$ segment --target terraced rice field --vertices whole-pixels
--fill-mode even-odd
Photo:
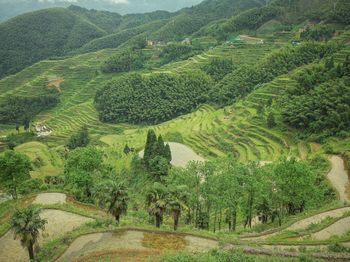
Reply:
[[[108,80],[119,77],[121,74],[102,74],[99,70],[99,64],[116,51],[112,49],[95,52],[57,61],[44,61],[36,64],[15,75],[0,80],[1,99],[12,93],[27,95],[33,92],[40,92],[47,87],[48,79],[53,76],[64,79],[60,84],[60,104],[55,108],[39,114],[35,121],[49,126],[53,131],[52,135],[44,140],[50,148],[64,144],[70,135],[83,125],[87,125],[92,138],[121,151],[126,143],[140,151],[144,145],[147,129],[152,128],[159,134],[166,135],[175,132],[182,133],[183,143],[189,146],[198,154],[206,158],[232,154],[241,161],[257,160],[262,161],[269,161],[277,159],[280,155],[295,155],[303,159],[311,152],[309,144],[305,143],[298,144],[287,130],[269,129],[266,125],[266,119],[268,112],[258,115],[257,110],[258,105],[267,103],[271,99],[276,102],[283,90],[296,84],[289,76],[281,76],[269,83],[260,86],[246,98],[232,106],[220,109],[205,105],[196,111],[160,125],[146,127],[123,124],[108,124],[100,122],[93,104],[93,98],[96,91]],[[231,57],[236,65],[252,65],[270,51],[279,47],[275,45],[267,45],[247,44],[240,46],[219,46],[201,54],[184,61],[172,63],[151,71],[153,73],[158,72],[179,73],[192,70],[197,70],[214,57]],[[337,56],[343,56],[345,51]]]
[[[119,258],[124,257],[119,254],[126,251],[130,257],[134,253],[138,254],[144,252],[148,254],[156,254],[160,251],[179,250],[189,250],[193,252],[203,252],[213,248],[218,247],[218,242],[213,240],[209,240],[192,236],[186,236],[171,234],[142,231],[127,230],[127,231],[110,232],[102,233],[96,233],[82,236],[76,239],[58,260],[59,261],[75,261],[76,258],[79,261],[86,261],[91,257],[114,253],[114,256]]]

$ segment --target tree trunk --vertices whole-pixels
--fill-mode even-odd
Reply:
[[[221,229],[221,223],[222,215],[222,211],[220,207],[219,216],[219,220],[218,227],[219,233]]]
[[[235,210],[233,211],[232,211],[230,219],[230,227],[229,231],[232,232],[234,232],[236,228],[236,210]]]
[[[176,231],[178,227],[180,214],[180,210],[174,210],[174,215],[173,213],[174,219],[174,224],[173,228],[175,232]]]
[[[120,220],[120,216],[121,215],[117,214],[115,216],[116,223],[119,224]]]
[[[28,246],[27,246],[30,259],[30,260],[34,260],[34,252],[33,245],[32,241],[30,241]]]
[[[161,215],[157,214],[156,213],[155,219],[156,217],[156,227],[159,228],[160,228],[162,218]]]
[[[213,231],[215,234],[216,228],[216,219],[218,211],[215,209],[214,222],[214,226]]]

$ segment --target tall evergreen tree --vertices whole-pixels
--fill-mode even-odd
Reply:
[[[156,155],[160,156],[165,157],[165,147],[163,139],[161,135],[160,134],[157,141],[156,150]]]
[[[172,157],[171,150],[169,145],[168,142],[165,146],[164,156],[168,161],[170,163],[172,159]]]
[[[150,129],[148,132],[147,137],[144,153],[144,160],[147,165],[151,159],[155,156],[155,147],[157,143],[157,137],[154,131]]]

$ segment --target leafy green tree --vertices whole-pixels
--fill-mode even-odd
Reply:
[[[173,216],[174,223],[173,226],[174,231],[176,231],[178,227],[179,221],[179,219],[181,215],[181,211],[188,206],[187,205],[187,204],[189,192],[189,188],[185,185],[170,185],[168,189],[169,191],[167,203],[167,206],[170,212],[172,212]]]
[[[100,182],[96,187],[95,193],[100,205],[101,206],[107,208],[108,212],[115,217],[117,223],[119,223],[121,215],[126,214],[128,206],[129,197],[124,183],[119,182],[111,180]]]
[[[307,205],[314,205],[320,202],[320,200],[322,193],[316,186],[316,175],[311,169],[309,165],[303,161],[299,161],[294,158],[289,159],[283,158],[278,161],[274,168],[274,177],[276,185],[281,195],[284,206],[289,214],[295,214],[298,212],[303,212]]]
[[[202,67],[202,70],[206,72],[209,75],[216,81],[218,81],[224,78],[225,75],[232,72],[234,68],[233,61],[230,59],[219,59],[215,58],[211,60],[210,63]]]
[[[33,206],[30,206],[26,208],[21,210],[16,210],[11,219],[11,227],[14,232],[15,239],[19,239],[22,245],[28,249],[29,256],[30,260],[35,260],[34,251],[34,246],[37,242],[39,235],[39,230],[44,230],[47,220],[40,218],[40,212],[41,210]]]
[[[163,221],[163,216],[167,206],[168,192],[167,188],[163,184],[156,182],[148,189],[148,190],[146,194],[146,205],[148,209],[149,214],[154,216],[155,218],[155,224],[157,228],[159,228]]]
[[[92,190],[94,183],[94,181],[101,177],[104,172],[106,167],[103,164],[103,156],[102,152],[91,146],[84,148],[78,148],[70,152],[66,161],[64,170],[65,180],[65,187],[72,191],[77,198],[82,201],[90,201],[92,194]]]
[[[72,150],[79,147],[86,147],[89,143],[90,139],[89,138],[88,129],[86,125],[85,125],[81,128],[80,128],[78,132],[70,137],[68,144],[67,142],[67,147],[71,150]]]
[[[117,55],[111,57],[106,60],[102,65],[101,70],[106,73],[110,73],[114,72],[116,73],[123,72],[127,72],[140,69],[143,68],[145,62],[145,58],[142,52],[143,51],[138,51],[126,50],[121,53]]]
[[[30,160],[27,156],[12,150],[8,150],[2,155],[0,155],[0,183],[1,187],[5,189],[9,193],[11,194],[14,199],[17,199],[17,190],[20,184],[29,179],[30,179],[30,172],[32,169]]]
[[[148,170],[154,180],[159,181],[163,178],[168,175],[169,171],[169,163],[167,159],[161,156],[157,156],[153,158],[149,161],[149,163]]]

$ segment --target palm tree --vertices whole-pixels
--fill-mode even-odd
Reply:
[[[148,210],[150,214],[155,216],[155,219],[156,227],[159,228],[163,220],[163,215],[166,209],[168,195],[167,188],[163,185],[161,183],[155,182],[151,188],[148,191],[146,195],[146,204],[148,208]]]
[[[174,186],[169,189],[167,204],[170,210],[173,214],[174,223],[173,226],[174,231],[176,231],[178,227],[179,219],[181,215],[181,211],[187,206],[188,196],[189,196],[188,187],[185,185],[180,185],[178,186]]]
[[[39,234],[39,230],[44,230],[47,220],[41,219],[40,215],[41,209],[37,208],[34,206],[28,206],[27,208],[20,210],[16,210],[11,220],[11,226],[14,233],[14,239],[20,239],[22,245],[28,249],[30,259],[34,261],[34,248],[33,248],[37,241]]]
[[[120,220],[120,216],[127,213],[128,203],[129,198],[127,191],[123,182],[119,182],[111,180],[107,180],[99,184],[96,189],[95,195],[99,202],[100,206],[107,208],[108,212],[115,217],[117,224]]]

